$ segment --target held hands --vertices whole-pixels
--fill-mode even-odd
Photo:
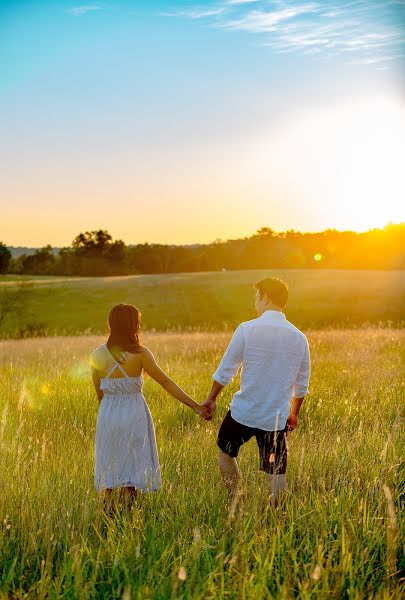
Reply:
[[[205,406],[207,410],[208,416],[207,418],[206,416],[206,420],[211,420],[216,410],[216,399],[209,396],[208,397],[205,401],[202,406]]]
[[[209,397],[208,397],[206,401],[204,403],[196,405],[195,412],[201,416],[205,420],[211,420],[215,412],[216,406],[216,400]]]
[[[208,406],[203,403],[204,404],[199,404],[197,403],[195,410],[195,412],[201,416],[204,420],[209,420],[211,419],[210,410]]]

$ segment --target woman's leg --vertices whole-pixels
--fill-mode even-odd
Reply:
[[[103,509],[106,514],[111,514],[112,509],[113,505],[113,489],[109,488],[106,488],[101,492]]]
[[[121,488],[121,496],[123,503],[123,507],[126,509],[132,510],[133,506],[134,506],[135,502],[139,495],[139,490],[132,486],[128,486],[130,487],[125,487]]]
[[[132,486],[127,487],[111,488],[104,489],[100,494],[102,501],[103,510],[106,515],[113,516],[113,514],[122,510],[131,510],[139,494],[139,490]]]

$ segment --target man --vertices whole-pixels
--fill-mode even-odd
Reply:
[[[308,391],[310,364],[308,343],[304,334],[286,320],[283,309],[288,299],[288,285],[277,278],[268,278],[256,283],[255,308],[259,318],[242,323],[236,330],[214,375],[212,388],[205,403],[210,407],[212,417],[216,408],[216,399],[225,386],[231,382],[242,364],[240,389],[233,397],[229,410],[220,427],[217,443],[219,447],[219,466],[225,484],[232,495],[237,491],[239,478],[236,458],[242,445],[254,436],[258,445],[261,469],[269,475],[271,505],[275,506],[281,492],[286,490],[287,445],[286,441],[287,433],[297,427],[300,408]]]

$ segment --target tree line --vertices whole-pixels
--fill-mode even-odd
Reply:
[[[152,244],[146,243],[127,245],[121,240],[114,240],[107,230],[87,231],[76,236],[70,247],[63,248],[56,255],[49,244],[32,254],[13,258],[7,247],[0,242],[0,273],[43,275],[95,276],[188,272],[224,270],[294,268],[385,269],[405,269],[405,222],[359,233],[348,231],[327,230],[319,233],[304,233],[292,230],[278,233],[267,227],[259,229],[254,235],[242,239],[218,240],[209,244],[183,245]]]

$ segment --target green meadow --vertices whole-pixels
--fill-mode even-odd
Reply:
[[[18,313],[8,315],[0,328],[0,337],[27,337],[37,335],[71,335],[104,333],[106,329],[107,315],[113,305],[122,302],[134,303],[143,313],[143,329],[150,331],[227,331],[233,329],[240,321],[254,318],[253,295],[255,282],[267,276],[279,276],[290,285],[290,299],[286,309],[287,317],[299,328],[316,329],[370,325],[398,326],[404,322],[405,271],[357,271],[312,269],[308,270],[217,272],[99,278],[14,278],[10,276],[0,278],[0,306],[2,296],[19,291],[22,307]]]
[[[90,598],[226,600],[255,599],[401,598],[403,591],[404,554],[401,546],[404,442],[401,436],[404,396],[403,363],[405,357],[404,308],[405,275],[403,271],[290,270],[286,271],[249,271],[98,278],[0,277],[0,306],[16,302],[0,326],[0,482],[4,493],[0,495],[0,599],[41,598]],[[239,381],[225,390],[213,422],[206,422],[168,396],[149,378],[145,384],[145,395],[154,418],[163,478],[162,491],[139,498],[133,511],[104,516],[93,485],[93,452],[98,403],[90,381],[88,355],[106,337],[108,312],[115,303],[131,302],[143,311],[144,341],[154,352],[161,366],[197,400],[203,401],[233,328],[242,320],[253,318],[254,282],[271,275],[285,279],[291,288],[286,316],[308,335],[312,359],[311,391],[304,404],[299,428],[289,435],[289,490],[285,511],[272,511],[268,505],[266,476],[258,471],[255,442],[246,444],[239,459],[243,483],[236,503],[231,503],[221,483],[217,465],[216,433]]]
[[[312,355],[311,392],[304,403],[299,428],[289,435],[289,490],[285,510],[273,512],[268,506],[266,476],[258,471],[255,443],[248,443],[241,454],[242,493],[232,506],[223,489],[217,467],[216,432],[238,382],[225,390],[213,422],[206,422],[171,398],[149,378],[144,389],[155,423],[163,480],[163,490],[140,498],[133,511],[106,518],[102,515],[93,484],[93,446],[98,405],[89,377],[88,355],[105,338],[93,336],[7,340],[0,342],[0,488],[0,599],[44,598],[162,599],[224,600],[233,599],[392,599],[402,598],[404,558],[400,541],[404,515],[399,511],[404,474],[401,464],[405,451],[401,428],[404,395],[403,362],[405,355],[405,333],[399,329],[372,328],[307,331]],[[210,386],[210,379],[230,336],[228,332],[147,333],[144,339],[162,365],[189,393],[202,402]],[[94,326],[102,326],[106,306],[118,300],[118,289],[129,291],[125,301],[137,300],[136,278],[128,282],[85,282],[53,289],[58,302],[66,294],[85,310],[87,297],[93,309],[95,295],[104,306]],[[224,275],[216,287],[209,275],[195,277],[193,301],[198,315],[214,309],[201,291],[217,289],[220,298],[230,283]],[[148,316],[147,297],[161,307],[165,305],[162,289],[183,280],[182,276],[161,279],[160,295],[153,283],[147,296],[145,279],[143,302]],[[251,283],[259,274],[230,274],[248,300]],[[235,316],[243,305],[233,294]],[[188,311],[185,322],[194,324]],[[60,316],[61,328],[68,322]]]

